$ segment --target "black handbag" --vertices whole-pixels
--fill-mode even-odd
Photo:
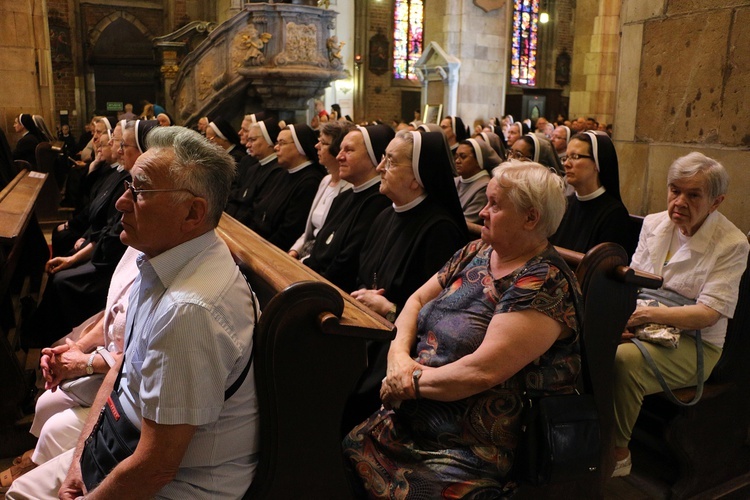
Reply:
[[[598,472],[601,458],[601,438],[599,416],[593,394],[576,394],[541,396],[535,398],[528,395],[525,372],[521,374],[521,383],[526,398],[521,436],[516,452],[513,471],[515,479],[538,486],[582,479],[588,476],[593,476]],[[582,303],[574,296],[576,315],[579,325],[583,326]],[[586,360],[583,359],[582,374],[584,378],[584,387],[591,387]],[[581,349],[585,353],[584,337],[581,335]],[[575,283],[564,270],[569,283]]]
[[[520,440],[515,461],[516,479],[535,485],[543,485],[580,479],[595,474],[599,468],[601,447],[599,418],[593,396],[588,394],[573,394],[569,395],[550,396],[527,400],[524,419],[522,439]]]
[[[100,413],[99,418],[85,444],[81,457],[81,469],[82,477],[88,491],[96,487],[118,463],[131,455],[137,446],[140,436],[140,430],[133,425],[123,411],[117,395],[117,391],[113,390],[106,403]]]

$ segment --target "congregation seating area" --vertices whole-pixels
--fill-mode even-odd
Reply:
[[[218,229],[261,302],[263,313],[255,333],[256,358],[255,371],[258,388],[261,429],[261,458],[256,478],[246,498],[352,498],[345,474],[340,445],[342,431],[340,423],[345,401],[367,364],[366,341],[389,342],[395,335],[395,327],[225,213]],[[749,280],[744,273],[737,312],[729,327],[724,355],[706,385],[702,402],[690,409],[678,409],[660,395],[649,396],[634,439],[647,445],[649,456],[676,460],[677,466],[660,479],[669,481],[673,498],[691,498],[707,491],[722,491],[722,483],[742,475],[748,464],[746,437],[750,416],[750,405],[746,396],[750,381],[744,361],[750,353],[750,340],[747,336]],[[558,249],[577,274],[584,296],[583,365],[591,383],[581,385],[580,390],[594,395],[601,423],[602,452],[598,471],[585,481],[538,487],[523,485],[519,498],[606,498],[614,461],[610,451],[613,445],[612,371],[615,352],[627,320],[635,306],[635,297],[640,288],[659,288],[662,278],[629,268],[626,252],[616,244],[604,243],[584,254]],[[3,318],[0,340],[0,444],[5,455],[15,455],[28,447],[30,437],[16,424],[30,389],[29,381],[14,352],[14,301],[40,283],[46,248],[34,211],[46,175],[23,170],[0,194],[0,235],[2,275],[0,294]],[[692,398],[693,388],[677,391],[682,399]]]

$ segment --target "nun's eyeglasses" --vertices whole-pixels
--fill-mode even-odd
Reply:
[[[573,160],[577,160],[582,158],[586,158],[593,159],[594,157],[590,155],[587,155],[575,153],[571,153],[570,155],[564,155],[560,157],[561,164],[562,163],[569,159]]]
[[[137,146],[136,145],[126,144],[124,141],[120,141],[119,150],[123,151],[126,149],[124,148],[130,147],[137,148]]]
[[[521,151],[511,149],[507,151],[506,159],[508,160],[517,159],[515,160],[524,161],[531,161],[532,159],[524,155]]]
[[[384,167],[386,171],[392,170],[391,169],[391,168],[399,166],[397,164],[393,162],[392,158],[384,154],[381,159],[381,163],[384,163]]]

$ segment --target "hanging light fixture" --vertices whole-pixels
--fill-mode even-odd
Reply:
[[[540,1],[540,11],[539,21],[541,24],[545,24],[549,22],[549,15],[545,8],[547,3],[541,0]]]

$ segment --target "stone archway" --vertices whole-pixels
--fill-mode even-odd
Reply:
[[[159,91],[158,65],[154,57],[152,41],[153,35],[139,19],[127,12],[115,11],[101,19],[88,33],[88,49],[87,60],[91,84],[89,90],[91,98],[90,103],[97,112],[104,112],[111,116],[116,114],[116,110],[108,109],[108,103],[133,103],[137,113],[141,111],[140,103],[145,100],[154,103]]]

